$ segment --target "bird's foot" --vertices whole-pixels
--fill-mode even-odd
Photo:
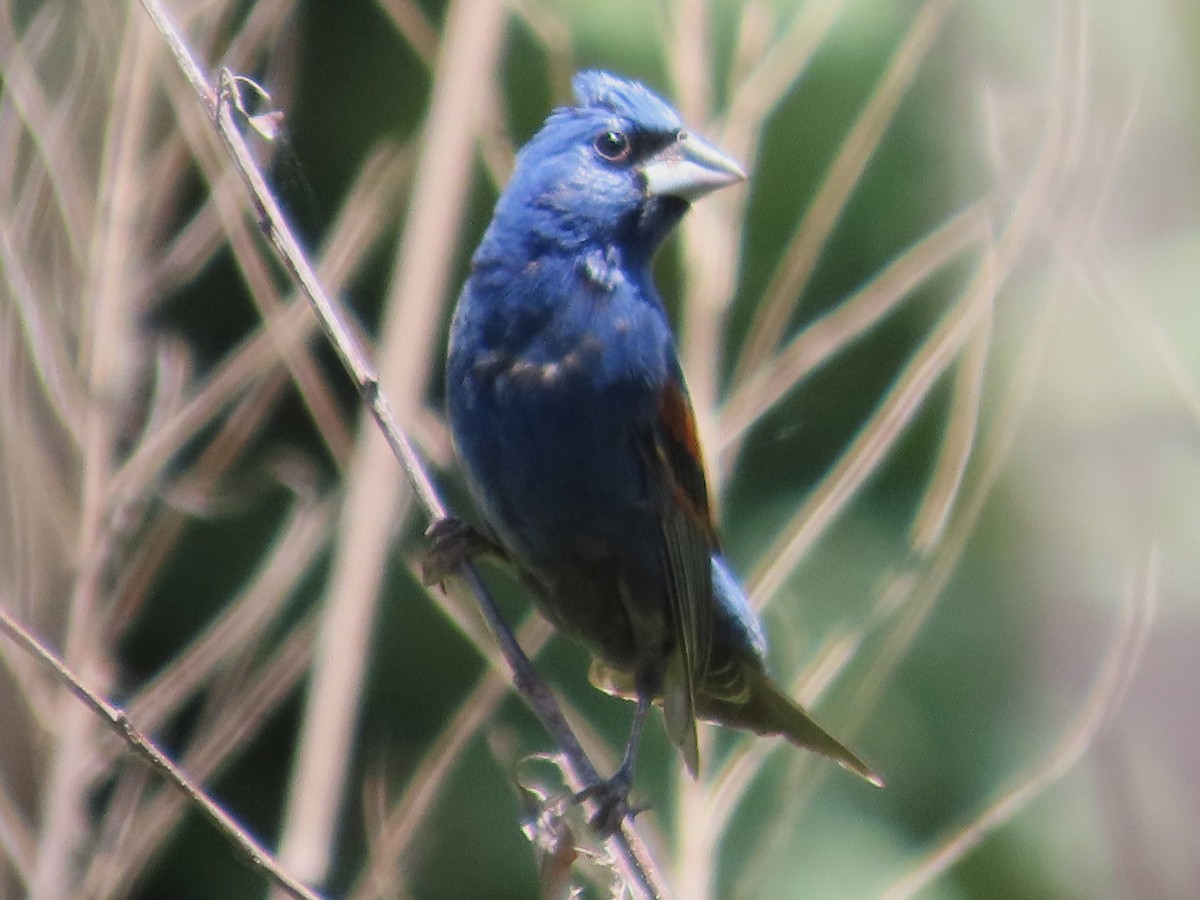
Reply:
[[[428,586],[441,583],[465,564],[480,556],[489,554],[503,556],[503,552],[498,545],[467,522],[453,517],[446,517],[433,522],[425,533],[431,544],[421,566],[423,583]]]
[[[592,828],[600,837],[607,838],[617,831],[626,817],[632,818],[649,807],[645,805],[630,804],[629,797],[633,778],[632,767],[623,766],[610,779],[593,784],[575,794],[572,800],[577,803],[588,801],[594,802],[596,809],[589,821]]]

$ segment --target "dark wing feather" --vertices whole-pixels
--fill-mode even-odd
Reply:
[[[711,642],[713,610],[713,589],[711,557],[717,545],[693,413],[689,398],[681,380],[674,377],[663,388],[659,411],[644,439],[648,487],[662,524],[662,552],[667,578],[667,593],[677,651],[668,662],[664,675],[663,702],[668,733],[679,748],[694,775],[698,766],[695,729],[696,692],[705,679]]]

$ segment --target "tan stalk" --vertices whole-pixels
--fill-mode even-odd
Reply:
[[[357,713],[371,624],[396,525],[407,515],[410,496],[387,442],[365,416],[359,427],[360,440],[347,476],[346,500],[334,550],[334,561],[289,795],[280,856],[305,877],[320,882],[328,869]],[[504,5],[496,0],[459,0],[450,8],[435,70],[433,95],[414,174],[415,186],[385,308],[379,352],[380,384],[392,399],[401,422],[408,421],[421,405],[430,373],[435,336],[448,295],[449,268],[464,205],[480,115],[476,83],[491,78],[491,63],[499,49]]]
[[[882,900],[905,900],[918,894],[964,858],[987,837],[1009,822],[1072,770],[1092,745],[1104,724],[1111,719],[1118,708],[1138,667],[1158,604],[1158,557],[1156,548],[1150,547],[1133,577],[1107,653],[1090,692],[1083,702],[1078,713],[1043,760],[1023,772],[989,804],[961,828],[936,843],[887,889]]]
[[[922,63],[938,35],[946,15],[954,4],[952,0],[926,0],[918,13],[867,104],[839,148],[827,173],[790,242],[761,302],[756,308],[754,318],[734,372],[734,382],[739,383],[771,356],[783,335],[832,231]]]

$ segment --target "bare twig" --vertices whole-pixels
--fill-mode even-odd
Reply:
[[[390,404],[380,389],[378,376],[340,310],[319,282],[243,141],[236,122],[239,90],[237,78],[226,70],[221,73],[219,95],[209,86],[182,39],[157,0],[141,0],[211,118],[248,187],[264,232],[284,265],[314,307],[332,345],[407,476],[423,509],[433,521],[446,517],[446,510],[410,441],[400,429]],[[601,778],[572,731],[551,691],[528,659],[507,626],[473,566],[467,565],[461,571],[511,670],[516,688],[587,783],[598,783]],[[662,896],[666,891],[652,879],[650,861],[640,858],[625,831],[631,826],[625,825],[611,837],[632,886],[645,896]]]
[[[329,867],[350,759],[371,630],[396,523],[406,520],[412,496],[396,467],[391,447],[365,420],[345,480],[346,495],[333,550],[333,569],[323,602],[322,621],[288,795],[280,856],[303,876],[320,881]],[[497,0],[457,0],[448,11],[434,73],[433,96],[417,152],[412,195],[385,308],[377,354],[380,389],[393,402],[398,422],[408,423],[423,403],[445,299],[447,276],[467,195],[472,155],[482,111],[478,84],[489,79],[504,27],[504,5]]]
[[[236,689],[212,704],[215,714],[205,718],[203,732],[190,745],[180,764],[192,774],[194,782],[211,780],[267,721],[267,714],[294,692],[310,661],[314,627],[313,618],[310,614],[296,624],[253,676],[240,682]],[[173,792],[160,791],[137,809],[136,828],[129,829],[128,838],[111,856],[120,862],[115,872],[106,872],[103,859],[95,859],[87,874],[83,896],[107,896],[117,892],[115,888],[90,890],[96,883],[105,884],[105,876],[111,877],[113,884],[127,883],[143,870],[153,854],[165,841],[189,806],[187,798]],[[277,858],[275,864],[286,871]]]
[[[411,776],[398,801],[388,811],[385,819],[370,830],[375,838],[371,841],[368,863],[348,897],[357,900],[391,896],[394,892],[394,884],[405,854],[415,837],[421,822],[426,821],[430,808],[471,738],[475,736],[499,703],[507,694],[509,686],[496,669],[490,669],[485,672],[453,718],[426,752]],[[517,633],[532,659],[536,656],[551,634],[550,626],[543,618],[537,617],[527,620]]]
[[[880,78],[874,94],[840,147],[826,176],[795,234],[756,314],[735,371],[734,381],[739,381],[751,374],[762,361],[768,358],[786,329],[787,323],[835,225],[926,54],[932,45],[954,0],[926,0],[912,24],[904,42],[897,50],[886,73]]]
[[[1063,777],[1077,764],[1093,743],[1102,726],[1115,713],[1138,666],[1154,616],[1158,598],[1158,562],[1156,549],[1151,547],[1126,593],[1126,601],[1108,652],[1089,695],[1058,741],[1044,759],[1005,790],[976,817],[951,836],[939,842],[886,891],[883,900],[902,900],[913,896],[933,882],[974,849],[984,838],[1009,821]]]
[[[728,452],[760,418],[808,375],[827,361],[837,352],[866,333],[900,305],[916,288],[961,254],[983,243],[988,234],[989,201],[983,198],[954,215],[895,258],[882,270],[834,308],[810,324],[771,359],[735,388],[722,409],[718,446],[722,454],[722,468],[732,465],[734,455]]]
[[[984,319],[971,337],[958,363],[950,412],[934,471],[910,530],[911,545],[919,554],[929,553],[943,536],[950,511],[958,495],[977,435],[984,379],[992,330],[991,306],[984,309]]]
[[[173,762],[135,727],[122,710],[88,688],[69,667],[11,616],[4,604],[0,604],[0,630],[29,653],[50,668],[61,683],[97,716],[103,720],[142,758],[183,794],[206,819],[239,848],[249,862],[288,894],[301,900],[319,900],[319,895],[310,890],[279,866],[271,854],[263,847]]]

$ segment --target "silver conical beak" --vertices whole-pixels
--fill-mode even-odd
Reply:
[[[679,138],[649,159],[641,166],[647,193],[651,196],[674,196],[690,202],[714,190],[746,180],[746,174],[737,162],[711,144],[694,134],[682,131]]]

